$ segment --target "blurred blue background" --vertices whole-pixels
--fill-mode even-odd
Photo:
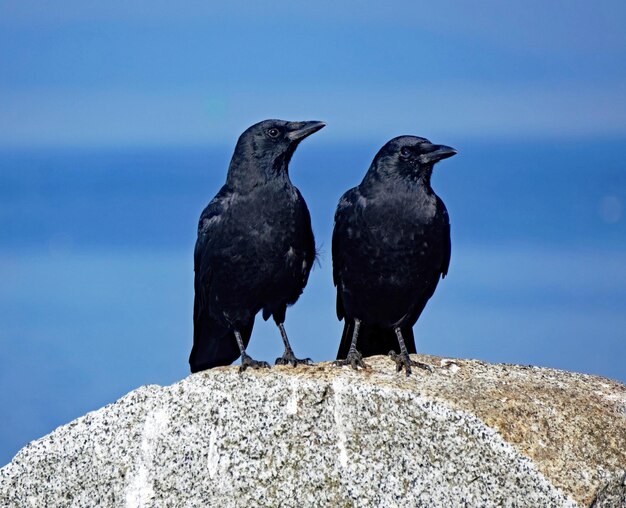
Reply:
[[[418,349],[424,353],[576,370],[626,381],[626,30],[625,2],[462,1],[416,2],[199,2],[67,0],[57,7],[32,0],[4,0],[0,11],[0,466],[29,441],[146,383],[170,384],[187,375],[192,332],[193,272],[192,256],[198,214],[222,184],[235,140],[247,126],[265,118],[327,121],[327,128],[303,142],[291,163],[291,175],[308,202],[322,256],[299,303],[289,311],[286,326],[297,354],[319,360],[334,359],[342,325],[335,318],[330,251],[333,212],[340,194],[360,181],[378,147],[397,134],[417,134],[458,148],[459,155],[436,166],[433,185],[450,209],[453,249],[451,269],[416,326]],[[283,351],[276,327],[258,320],[249,352],[270,362]]]

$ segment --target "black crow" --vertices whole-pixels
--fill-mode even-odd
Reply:
[[[429,369],[426,365],[410,360],[409,353],[417,353],[412,329],[441,278],[447,274],[451,249],[448,213],[442,201],[433,191],[430,184],[434,163],[458,153],[452,147],[433,144],[423,137],[401,136],[391,140],[380,149],[360,185],[347,191],[340,200],[336,212],[332,242],[333,276],[337,291],[337,316],[345,322],[336,364],[365,367],[361,357],[388,353],[395,360],[398,372],[405,366],[407,377],[411,372],[411,365]]]
[[[194,341],[189,361],[192,372],[229,364],[242,356],[241,370],[269,366],[266,362],[256,361],[246,354],[256,314],[261,310],[266,321],[271,315],[279,328],[285,347],[284,355],[276,360],[276,364],[293,364],[310,363],[309,359],[302,360],[295,357],[283,326],[287,306],[296,302],[306,285],[315,256],[315,245],[308,208],[300,192],[290,181],[288,167],[291,158],[301,140],[326,126],[319,121],[295,122],[267,120],[249,127],[239,138],[229,168],[225,184],[200,215],[194,258],[195,279],[194,322]]]

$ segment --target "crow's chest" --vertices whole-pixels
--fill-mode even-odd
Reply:
[[[414,254],[423,251],[424,243],[433,240],[444,233],[444,226],[441,215],[438,211],[436,199],[428,200],[424,199],[420,201],[398,200],[379,203],[374,202],[363,208],[359,215],[353,236],[362,235],[361,241],[370,246],[375,250],[383,249],[385,255],[400,254]]]
[[[297,239],[300,230],[310,226],[302,222],[298,195],[292,195],[287,191],[282,192],[262,193],[241,199],[229,210],[228,223],[233,234],[232,238],[235,242],[244,244],[255,250],[259,250],[259,254],[269,255],[276,251],[283,250]]]

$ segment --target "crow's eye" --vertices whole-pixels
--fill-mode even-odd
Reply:
[[[400,152],[403,157],[407,157],[409,156],[411,152],[409,148],[405,146],[401,148]]]
[[[268,130],[268,133],[269,137],[273,138],[277,138],[278,137],[280,133],[278,129],[276,128],[272,128]]]

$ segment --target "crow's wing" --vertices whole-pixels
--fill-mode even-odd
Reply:
[[[211,317],[209,295],[211,286],[213,250],[216,244],[215,239],[221,236],[223,217],[233,195],[225,185],[199,216],[198,235],[194,252],[194,269],[195,273],[194,286],[194,314],[193,319],[194,325],[193,346],[189,360],[192,372],[195,372],[216,366],[228,365],[234,361],[241,355],[233,332],[226,328]],[[251,325],[240,331],[246,347],[248,343],[252,329]]]
[[[295,190],[298,196],[298,216],[296,221],[297,227],[297,232],[300,236],[300,241],[304,251],[306,264],[302,265],[302,290],[307,284],[309,275],[316,258],[315,238],[312,230],[310,213],[303,197],[298,189]]]
[[[339,320],[343,319],[345,315],[343,304],[341,298],[341,289],[340,285],[341,271],[345,263],[344,257],[348,254],[349,250],[346,244],[348,237],[347,231],[353,219],[353,215],[355,211],[356,195],[356,187],[347,191],[341,198],[339,202],[335,213],[332,240],[333,282],[337,289],[336,308],[337,316]]]
[[[198,311],[206,311],[208,303],[205,299],[210,286],[211,270],[211,240],[219,233],[220,227],[228,198],[228,191],[224,186],[203,211],[200,217],[198,225],[198,230],[194,253],[194,262],[196,301],[199,304]]]
[[[442,218],[444,225],[443,237],[444,243],[443,260],[441,268],[441,274],[442,280],[447,275],[449,267],[451,256],[451,246],[450,227],[449,216],[446,208],[442,201],[438,198],[438,206],[441,210]]]

